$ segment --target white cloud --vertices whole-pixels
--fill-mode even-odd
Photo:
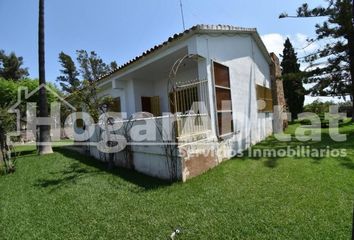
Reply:
[[[329,97],[320,96],[322,97],[317,97],[306,95],[304,105],[310,104],[311,103],[317,100],[321,101],[322,102],[331,101],[335,103],[340,103],[350,100],[350,98],[348,95],[345,101],[343,98],[335,97],[327,96]]]
[[[298,58],[300,58],[314,52],[315,50],[319,48],[319,46],[317,42],[309,44],[310,43],[306,40],[309,38],[307,35],[301,33],[297,33],[292,35],[284,35],[277,33],[269,33],[271,34],[266,34],[261,36],[261,37],[267,48],[269,52],[274,52],[279,58],[281,53],[282,54],[284,46],[283,46],[286,39],[289,38],[296,52],[297,52]],[[301,63],[301,69],[305,69],[306,68],[308,64],[304,63]]]
[[[317,49],[319,47],[317,43],[313,43],[311,44],[306,40],[310,38],[306,35],[301,33],[297,33],[293,35],[284,35],[277,33],[269,33],[271,34],[266,34],[261,36],[261,37],[267,48],[269,52],[273,52],[277,54],[278,55],[282,53],[284,46],[283,46],[286,39],[287,38],[289,38],[292,44],[299,56],[303,56],[303,54],[310,53]]]
[[[283,51],[283,45],[286,39],[286,37],[280,34],[276,33],[272,33],[270,34],[262,35],[261,37],[263,41],[267,48],[268,52],[274,52],[278,57]]]

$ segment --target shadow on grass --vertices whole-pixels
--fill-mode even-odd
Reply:
[[[340,164],[345,167],[349,169],[350,169],[354,170],[354,163],[351,158],[347,157],[346,158],[340,159]]]
[[[278,160],[284,158],[277,156],[278,150],[286,150],[289,148],[297,151],[299,148],[300,154],[292,157],[294,159],[301,159],[305,158],[312,159],[314,164],[319,164],[324,158],[331,158],[338,161],[340,166],[354,171],[354,161],[349,157],[341,157],[343,156],[334,157],[327,153],[333,150],[338,149],[336,150],[344,149],[348,151],[354,150],[354,125],[351,121],[341,126],[341,134],[347,134],[347,140],[342,142],[337,142],[332,139],[327,131],[321,132],[321,141],[318,142],[314,141],[300,141],[295,139],[293,133],[292,136],[293,139],[289,142],[284,142],[280,141],[273,136],[270,137],[264,141],[255,145],[251,149],[244,152],[244,159],[262,160],[265,166],[271,168],[276,168],[278,165]],[[319,152],[327,150],[324,154],[315,154],[310,152],[314,149],[318,150]],[[308,148],[309,152],[306,152]]]
[[[54,172],[50,172],[50,174],[56,175],[60,175],[61,177],[60,178],[52,179],[40,179],[36,182],[35,186],[40,187],[45,187],[43,188],[50,187],[62,187],[69,184],[74,184],[78,181],[77,180],[85,176],[88,174],[92,175],[99,172],[100,171],[90,171],[85,168],[80,167],[80,165],[78,162],[74,162],[67,168],[61,171]]]
[[[11,153],[11,157],[17,158],[20,157],[25,157],[32,156],[37,154],[36,150],[25,150],[21,151],[16,151]]]
[[[66,157],[78,162],[73,162],[69,167],[61,171],[55,172],[51,172],[51,174],[56,175],[60,174],[60,177],[56,179],[39,179],[35,185],[35,186],[40,187],[50,187],[59,188],[71,184],[76,184],[77,180],[82,178],[105,173],[111,174],[116,176],[139,187],[144,191],[152,190],[163,187],[170,186],[171,183],[161,180],[147,176],[132,170],[121,168],[117,168],[111,169],[105,164],[91,157],[60,147],[55,147],[54,151],[61,154]],[[93,170],[89,170],[89,168],[83,167],[81,168],[82,164],[93,168]]]

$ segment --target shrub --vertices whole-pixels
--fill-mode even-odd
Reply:
[[[347,117],[352,117],[353,112],[352,105],[353,103],[351,101],[347,101],[347,102],[337,104],[339,105],[339,112],[344,113],[348,114],[347,115]]]
[[[310,104],[305,105],[304,110],[304,112],[308,112],[315,113],[318,115],[324,115],[324,113],[329,112],[329,108],[331,105],[335,105],[335,103],[331,101],[322,102],[318,99],[319,100],[316,100]]]

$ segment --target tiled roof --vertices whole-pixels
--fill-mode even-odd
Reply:
[[[110,72],[100,77],[98,80],[99,81],[121,70],[135,62],[154,52],[159,49],[164,47],[169,44],[189,34],[208,32],[229,32],[246,33],[250,33],[255,34],[256,40],[262,49],[268,56],[268,52],[257,32],[256,28],[247,28],[237,27],[229,25],[211,25],[199,24],[201,25],[196,25],[188,29],[183,32],[176,34],[172,36],[166,41],[160,44],[153,47],[139,55]]]

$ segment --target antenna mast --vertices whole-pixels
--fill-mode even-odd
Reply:
[[[178,0],[180,1],[181,19],[182,17],[183,30],[186,30],[185,27],[184,13],[183,9],[182,0]]]

